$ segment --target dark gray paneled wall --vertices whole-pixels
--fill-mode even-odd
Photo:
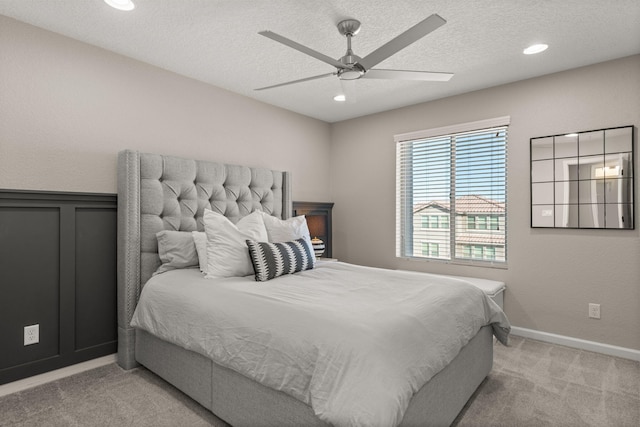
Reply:
[[[116,242],[117,202],[116,195],[19,191],[0,190],[0,385],[12,381],[116,352]],[[40,343],[24,346],[24,326],[40,324]]]

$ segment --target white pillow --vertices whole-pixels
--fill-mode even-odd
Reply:
[[[207,265],[206,278],[239,277],[255,274],[246,243],[246,240],[266,241],[268,237],[262,215],[258,212],[254,212],[240,219],[237,224],[233,224],[229,219],[220,214],[206,209],[204,215],[204,223],[207,240]]]
[[[190,233],[184,231],[162,230],[156,234],[158,245],[158,254],[162,263],[153,275],[159,274],[170,270],[193,267],[198,264],[198,259],[193,239]]]
[[[195,246],[199,263],[200,271],[206,274],[207,270],[207,242],[206,233],[198,231],[192,231],[192,236]]]
[[[264,212],[260,211],[268,234],[268,242],[273,243],[277,243],[293,241],[301,238],[305,238],[311,241],[310,234],[306,220],[304,215],[298,216],[284,220],[279,219]]]

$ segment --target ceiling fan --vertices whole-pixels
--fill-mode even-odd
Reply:
[[[261,31],[259,34],[320,60],[335,67],[337,71],[255,89],[256,90],[264,90],[337,75],[340,80],[355,80],[359,78],[434,81],[448,81],[453,75],[452,73],[402,70],[373,69],[371,68],[445,24],[445,20],[437,14],[433,14],[362,58],[354,54],[351,48],[351,38],[359,32],[361,24],[358,20],[350,19],[340,21],[337,25],[338,31],[347,38],[347,50],[345,55],[336,60],[330,57],[273,32],[269,31]]]

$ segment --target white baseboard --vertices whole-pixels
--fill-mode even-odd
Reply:
[[[109,355],[83,362],[27,378],[2,385],[0,385],[0,397],[17,392],[66,377],[72,375],[112,363],[116,361],[116,353]]]
[[[512,327],[510,332],[514,335],[565,346],[599,353],[619,357],[636,361],[640,361],[640,350],[636,350],[622,347],[570,337],[534,330],[518,327]]]

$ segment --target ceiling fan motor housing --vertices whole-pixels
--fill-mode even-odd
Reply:
[[[347,54],[338,60],[342,63],[352,67],[348,69],[339,69],[337,72],[338,77],[342,80],[354,80],[358,79],[364,75],[366,71],[358,62],[362,59],[359,56],[355,55],[348,51]]]

